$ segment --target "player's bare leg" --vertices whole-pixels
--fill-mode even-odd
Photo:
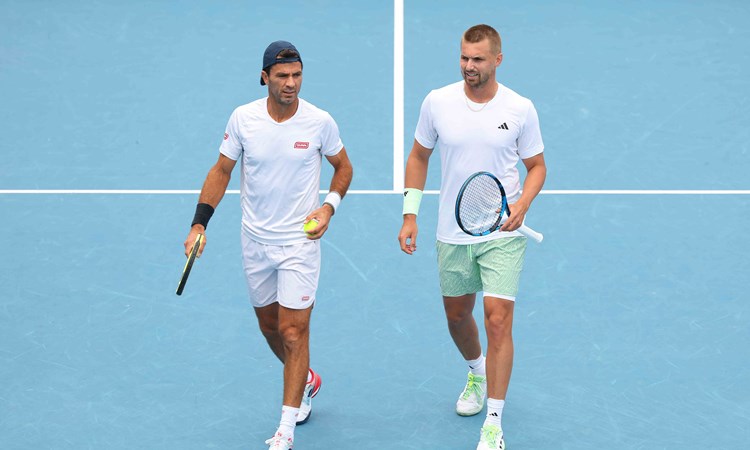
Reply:
[[[485,328],[486,328],[488,345],[486,359],[486,366],[488,382],[488,397],[496,399],[505,399],[511,375],[513,363],[514,349],[512,334],[513,315],[515,302],[491,297],[485,297],[484,302]]]
[[[293,444],[295,426],[299,421],[302,399],[309,371],[309,323],[313,306],[303,310],[291,309],[275,304],[265,307],[256,309],[260,327],[271,349],[284,364],[283,401],[281,419],[277,432],[265,443],[270,445],[269,449],[286,448],[291,448]],[[309,408],[303,413],[309,417]]]
[[[480,432],[480,440],[476,450],[504,449],[505,445],[502,427],[502,415],[505,403],[505,399],[512,370],[514,352],[512,334],[513,315],[515,302],[503,299],[491,297],[484,297],[484,317],[488,343],[486,365],[488,387],[487,414]]]
[[[284,348],[281,336],[279,332],[279,303],[273,303],[263,307],[256,307],[255,311],[258,321],[260,330],[265,338],[269,346],[272,351],[283,364],[285,360]]]
[[[279,306],[279,332],[283,346],[285,358],[284,363],[284,394],[283,401],[284,405],[296,406],[300,405],[309,370],[309,325],[312,307],[301,310],[291,309]]]
[[[283,404],[296,407],[300,404],[309,369],[309,323],[313,307],[301,310],[286,308],[276,303],[267,306],[255,309],[261,331],[272,351],[284,365],[284,389]]]
[[[481,344],[479,338],[477,325],[472,313],[475,305],[476,293],[455,297],[443,297],[444,306],[449,330],[455,344],[466,361],[470,363],[471,370],[467,376],[467,382],[456,403],[456,413],[462,416],[470,416],[478,414],[483,408],[486,394],[486,377],[483,370],[477,372],[471,364],[480,362],[478,367],[484,368]]]
[[[475,304],[476,294],[468,294],[458,297],[443,297],[444,306],[449,332],[456,346],[462,355],[467,360],[477,359],[482,354],[481,344],[479,340],[477,325],[472,314]]]

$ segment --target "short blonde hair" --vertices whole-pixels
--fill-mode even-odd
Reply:
[[[491,50],[496,53],[501,53],[502,49],[501,37],[497,31],[491,26],[483,24],[479,24],[471,27],[465,31],[462,37],[463,41],[471,43],[477,43],[487,39],[489,40]]]

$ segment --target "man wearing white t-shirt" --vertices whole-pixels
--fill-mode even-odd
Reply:
[[[294,45],[284,40],[270,43],[264,54],[260,83],[268,86],[268,96],[237,108],[230,117],[222,142],[218,161],[210,170],[204,183],[190,232],[185,242],[186,256],[199,233],[204,234],[208,221],[224,195],[233,169],[240,159],[243,265],[250,296],[261,330],[271,349],[283,364],[284,391],[280,425],[272,438],[266,441],[270,450],[287,450],[293,447],[295,425],[306,422],[311,413],[311,400],[321,386],[320,376],[309,368],[309,322],[316,297],[320,268],[320,239],[329,227],[330,220],[348,189],[352,178],[352,168],[335,122],[329,114],[298,97],[302,81],[302,59]],[[328,196],[321,207],[318,195],[323,155],[334,168]],[[305,232],[302,225],[314,219],[318,224]],[[203,253],[204,241],[198,253]]]
[[[487,396],[487,415],[481,431],[477,450],[499,450],[505,448],[501,419],[513,361],[512,329],[514,305],[526,247],[526,238],[517,232],[533,200],[541,190],[547,174],[538,117],[532,102],[496,81],[496,70],[502,61],[500,36],[491,26],[477,24],[464,33],[461,42],[460,68],[464,80],[430,92],[422,104],[413,147],[406,164],[403,225],[398,237],[402,251],[410,255],[416,250],[417,227],[416,218],[426,179],[429,159],[435,146],[439,149],[442,169],[437,234],[438,265],[441,291],[450,334],[469,367],[468,381],[456,404],[456,412],[463,416],[475,415],[482,410]],[[470,175],[479,171],[489,171],[496,175],[505,187],[511,213],[501,230],[486,236],[476,237],[463,233],[455,221],[454,205],[461,186]],[[482,353],[477,326],[472,314],[478,291],[483,291],[484,320],[488,344],[486,360]],[[520,158],[527,170],[522,193],[517,165]]]

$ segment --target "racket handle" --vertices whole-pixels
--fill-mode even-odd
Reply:
[[[525,236],[539,243],[543,242],[543,234],[540,233],[532,229],[525,225],[523,225],[516,230]]]
[[[540,233],[530,228],[523,223],[516,231],[540,244],[543,240],[543,235]],[[508,218],[508,213],[504,212],[500,223],[503,224]]]

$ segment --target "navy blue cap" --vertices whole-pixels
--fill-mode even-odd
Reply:
[[[301,56],[295,57],[291,57],[277,58],[280,53],[285,50],[294,50],[299,56],[299,52],[294,45],[289,42],[280,40],[271,43],[266,49],[264,53],[262,70],[266,71],[268,74],[268,69],[275,64],[280,63],[287,63],[298,62],[302,63]],[[260,84],[265,86],[265,84],[261,75]]]

